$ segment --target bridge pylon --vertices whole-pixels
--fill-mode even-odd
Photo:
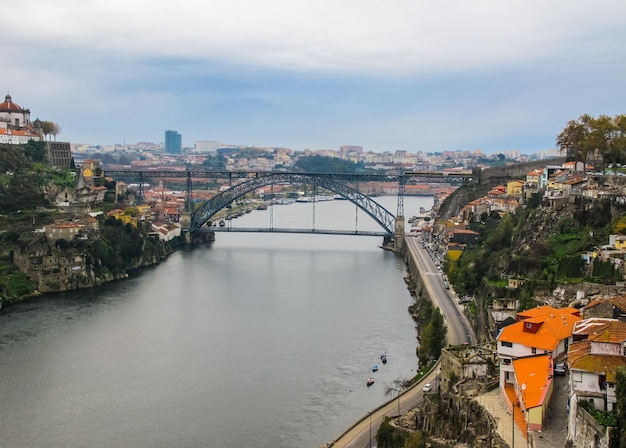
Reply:
[[[395,237],[394,239],[394,243],[396,250],[403,250],[405,243],[405,220],[404,216],[397,216],[395,219],[395,224],[394,233]]]

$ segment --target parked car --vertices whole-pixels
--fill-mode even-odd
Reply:
[[[432,384],[428,383],[426,384],[425,384],[423,388],[423,392],[427,392],[427,393],[432,391]]]
[[[557,375],[565,375],[566,373],[566,368],[564,363],[557,363],[554,368],[554,374]]]

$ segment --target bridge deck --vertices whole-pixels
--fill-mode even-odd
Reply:
[[[270,233],[281,233],[304,234],[316,234],[339,235],[367,236],[384,237],[391,237],[392,235],[382,231],[337,230],[323,229],[306,229],[284,228],[257,228],[229,227],[225,226],[223,227],[204,227],[198,230],[201,232],[225,232]]]

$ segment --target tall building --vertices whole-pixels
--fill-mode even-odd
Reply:
[[[165,153],[172,154],[180,154],[182,151],[182,136],[178,132],[171,130],[167,130],[165,133]]]

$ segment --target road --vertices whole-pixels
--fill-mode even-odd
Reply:
[[[445,288],[444,285],[442,272],[438,269],[428,249],[422,246],[420,237],[406,235],[405,240],[408,248],[417,260],[425,287],[428,291],[433,303],[438,306],[445,319],[448,328],[447,339],[448,344],[453,345],[467,343],[471,344],[475,342],[475,338],[469,322],[461,310],[464,305],[458,305],[456,296],[453,291]]]
[[[470,324],[462,312],[454,293],[444,287],[443,276],[428,250],[422,246],[420,237],[407,235],[405,239],[408,249],[413,257],[417,260],[424,284],[435,305],[439,307],[445,319],[448,330],[447,337],[447,343],[453,345],[467,343],[472,344],[475,340]],[[423,397],[422,387],[426,383],[436,384],[439,380],[438,375],[439,362],[434,367],[419,383],[408,389],[398,397],[373,410],[356,423],[337,439],[329,445],[335,448],[364,448],[376,446],[376,433],[385,416],[394,417],[405,413],[417,407],[422,403]]]

